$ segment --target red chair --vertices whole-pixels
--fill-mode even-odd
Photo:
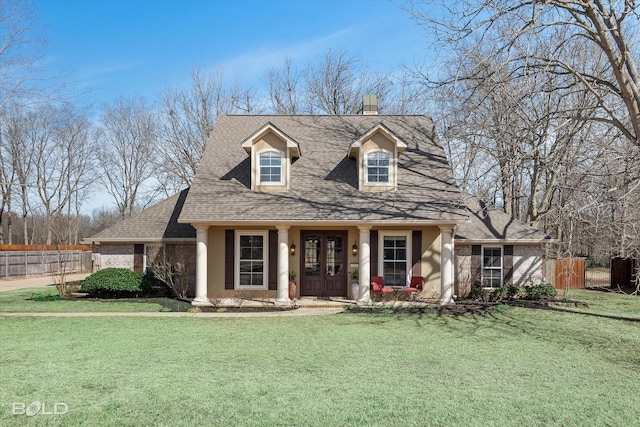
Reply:
[[[384,284],[384,280],[382,276],[373,276],[371,279],[371,291],[373,292],[388,293],[393,293],[394,289],[389,287],[385,287]]]
[[[422,291],[424,286],[424,278],[420,276],[412,276],[411,279],[410,286],[408,287],[403,288],[402,291],[412,293],[414,293]]]

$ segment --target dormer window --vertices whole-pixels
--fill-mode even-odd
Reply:
[[[407,144],[401,140],[388,128],[384,124],[380,123],[369,130],[356,140],[352,142],[349,148],[348,156],[355,159],[358,172],[358,190],[365,192],[393,191],[397,189],[398,183],[398,160],[401,153],[407,149]]]
[[[380,150],[367,153],[366,156],[366,166],[367,170],[366,175],[367,179],[367,183],[374,184],[388,184],[390,181],[390,172],[391,156],[389,152],[384,150]]]
[[[281,152],[277,151],[268,151],[259,153],[259,184],[282,184],[282,168],[283,156]]]
[[[243,149],[249,154],[251,161],[251,189],[255,191],[268,192],[284,192],[290,190],[291,170],[295,159],[301,156],[299,144],[276,126],[269,122],[242,142]]]

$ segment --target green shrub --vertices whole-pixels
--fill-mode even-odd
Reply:
[[[556,290],[554,286],[549,284],[538,284],[540,285],[525,286],[505,285],[495,289],[489,294],[489,301],[516,300],[523,299],[530,300],[553,299],[556,295]]]
[[[36,301],[42,302],[43,301],[56,301],[62,298],[59,294],[55,294],[57,295],[38,295],[33,298]]]
[[[114,294],[139,293],[143,291],[141,287],[143,280],[143,274],[139,273],[123,268],[107,268],[98,271],[87,277],[84,281],[81,288],[83,292],[98,294]]]
[[[483,299],[484,293],[483,289],[482,288],[479,283],[473,283],[470,290],[469,297],[471,299],[476,300]]]
[[[489,301],[498,301],[503,300],[507,298],[507,287],[505,286],[500,286],[502,287],[495,288],[489,295]]]
[[[146,293],[150,293],[154,288],[159,288],[168,289],[168,285],[163,281],[155,276],[155,274],[149,269],[144,275],[140,286],[141,290]]]
[[[543,284],[535,285],[524,287],[525,291],[524,298],[528,300],[532,300],[551,299],[555,298],[557,294],[557,290],[552,284]]]

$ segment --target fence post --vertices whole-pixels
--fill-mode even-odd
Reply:
[[[5,258],[5,277],[8,278],[9,276],[9,265],[8,256],[8,252],[4,252]]]

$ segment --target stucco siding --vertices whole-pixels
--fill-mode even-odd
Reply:
[[[441,254],[441,247],[440,230],[436,227],[422,228],[422,255],[421,276],[425,278],[424,289],[420,297],[438,299],[441,293],[441,276],[440,272]]]
[[[524,246],[516,245],[514,249],[513,263],[514,267],[514,285],[532,285],[541,283],[543,280],[543,264],[544,252],[542,246]]]

